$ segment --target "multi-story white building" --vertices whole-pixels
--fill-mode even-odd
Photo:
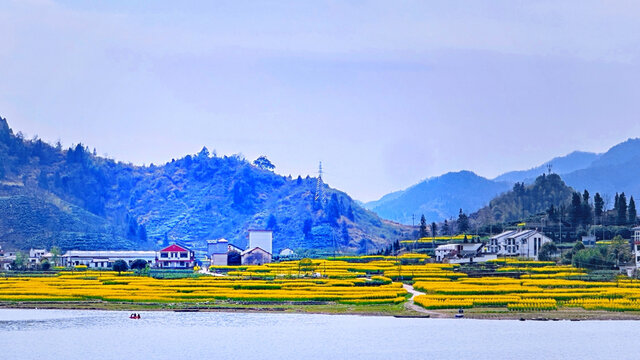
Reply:
[[[39,264],[41,264],[40,263],[47,253],[48,252],[44,249],[35,249],[31,248],[29,252],[29,265],[33,267]]]
[[[183,246],[172,244],[158,252],[157,262],[157,266],[161,268],[173,268],[178,269],[193,268],[195,265],[195,252]]]
[[[504,231],[504,232],[494,236],[489,239],[489,247],[488,245],[489,252],[499,254],[503,252],[501,247],[505,245],[506,243],[506,239],[511,235],[517,232],[516,230],[507,230],[509,231]]]
[[[640,268],[640,251],[639,247],[640,243],[640,226],[636,227],[635,226],[632,230],[633,234],[632,237],[634,245],[634,249],[635,259],[636,268]]]
[[[498,256],[505,256],[526,257],[538,260],[538,254],[543,244],[553,241],[551,239],[540,232],[536,230],[514,230],[504,232],[491,238],[489,247],[491,252],[497,253]]]
[[[272,255],[273,232],[269,230],[248,230],[249,234],[249,244],[247,249],[252,249],[258,247]]]

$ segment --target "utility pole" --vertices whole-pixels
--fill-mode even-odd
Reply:
[[[324,205],[325,199],[324,189],[324,185],[322,177],[323,172],[322,167],[322,163],[320,160],[319,165],[319,167],[317,180],[315,198],[314,196],[314,201],[319,201],[322,207]]]

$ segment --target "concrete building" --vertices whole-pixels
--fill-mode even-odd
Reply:
[[[11,263],[16,259],[15,252],[5,252],[0,245],[0,269],[5,270],[10,270],[11,266]]]
[[[501,233],[497,235],[493,236],[489,239],[489,252],[492,253],[496,253],[496,254],[500,253],[500,248],[505,242],[507,237],[517,232],[516,230],[509,230]]]
[[[155,266],[157,253],[154,251],[90,251],[70,250],[60,257],[62,266],[69,267],[79,265],[85,265],[89,268],[111,268],[114,262],[118,260],[126,261],[129,266],[137,259],[146,260],[151,266]]]
[[[42,260],[47,253],[48,252],[44,249],[35,249],[31,248],[29,252],[29,265],[30,267],[34,267],[38,265]]]
[[[157,265],[159,268],[176,269],[184,269],[193,268],[195,265],[195,252],[183,246],[173,244],[159,251],[157,255]]]
[[[258,247],[272,255],[273,232],[269,230],[248,230],[249,234],[249,242],[248,249],[252,249]]]
[[[510,256],[531,258],[537,260],[539,251],[544,244],[553,241],[551,239],[540,232],[536,230],[515,230],[504,232],[491,238],[489,248],[492,253],[495,253],[499,256]]]
[[[640,251],[639,247],[640,243],[640,226],[632,228],[632,239],[634,246],[634,251],[636,268],[640,268]]]
[[[224,239],[220,239],[216,240],[207,240],[207,256],[210,261],[210,265],[221,266],[226,266],[228,263],[228,258],[229,246],[228,240]]]
[[[439,245],[435,250],[436,262],[461,263],[483,262],[497,258],[497,254],[487,254],[484,252],[485,248],[485,243],[455,243],[451,244]]]
[[[272,259],[272,255],[268,252],[259,247],[256,247],[246,250],[241,253],[241,259],[242,265],[262,265],[266,263],[270,263]]]
[[[439,245],[435,250],[436,261],[438,262],[442,262],[445,258],[449,258],[457,256],[459,249],[457,245],[458,244],[442,244],[444,245]]]

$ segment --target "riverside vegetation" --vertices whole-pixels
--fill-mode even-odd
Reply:
[[[626,277],[617,277],[612,280],[589,281],[590,276],[587,270],[570,266],[559,266],[552,262],[501,259],[485,264],[493,269],[489,276],[477,276],[460,265],[428,263],[429,256],[421,254],[406,254],[402,256],[353,256],[314,260],[285,261],[257,266],[212,266],[209,270],[219,276],[212,276],[195,273],[176,273],[182,276],[160,276],[156,278],[133,272],[118,273],[109,271],[67,270],[40,276],[10,275],[0,278],[0,305],[4,307],[69,307],[119,309],[214,309],[265,310],[402,315],[451,315],[460,308],[470,309],[469,315],[479,317],[483,314],[499,314],[503,317],[514,318],[525,314],[551,317],[566,310],[575,311],[588,318],[591,311],[624,312],[631,316],[640,315],[640,282]],[[422,314],[404,308],[404,304],[412,300],[426,310]],[[413,285],[414,289],[423,293],[412,299],[402,283]]]

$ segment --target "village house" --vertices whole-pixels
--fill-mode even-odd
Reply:
[[[262,265],[266,263],[270,263],[272,260],[272,255],[268,252],[259,247],[256,247],[246,250],[241,253],[241,259],[242,265]]]
[[[140,259],[147,261],[151,267],[156,264],[156,257],[157,255],[155,251],[90,251],[70,250],[61,256],[61,264],[66,267],[81,265],[85,265],[89,268],[111,268],[116,260],[123,260],[130,266],[135,260]]]
[[[435,250],[436,260],[437,262],[458,263],[464,263],[483,262],[497,258],[496,254],[489,254],[485,253],[486,248],[484,243],[453,243],[451,244],[446,244],[438,246]]]
[[[285,248],[280,251],[279,256],[281,258],[291,258],[296,256],[295,252],[291,249],[289,248]]]
[[[47,251],[44,249],[35,249],[31,248],[29,252],[29,266],[31,267],[35,267],[40,264],[47,254]]]
[[[230,246],[227,239],[220,239],[216,240],[207,240],[207,256],[210,261],[210,265],[221,266],[226,266],[228,263],[228,254]]]
[[[157,267],[161,268],[178,269],[194,268],[195,264],[195,253],[191,250],[185,247],[176,244],[172,244],[158,252],[157,263]]]
[[[507,237],[517,232],[516,230],[509,230],[501,233],[497,235],[493,236],[489,239],[489,252],[498,254],[499,253],[500,253],[501,248],[506,242]]]
[[[632,238],[634,246],[635,264],[636,268],[640,268],[640,251],[639,247],[640,243],[640,226],[632,228]]]
[[[442,244],[444,245],[439,245],[435,250],[436,261],[438,262],[442,262],[445,258],[450,258],[456,256],[457,256],[459,249],[457,245],[458,244]]]
[[[553,240],[536,230],[513,230],[511,231],[506,231],[490,238],[489,248],[491,252],[495,253],[499,256],[505,256],[524,257],[537,260],[540,249],[546,243],[552,242]]]
[[[16,258],[15,252],[5,252],[0,245],[0,269],[5,270],[10,270],[11,268],[11,264]]]
[[[272,252],[273,232],[269,230],[254,230],[252,229],[248,231],[249,233],[249,244],[247,249],[241,252],[241,261],[242,265],[261,265],[265,263],[270,263],[272,260]]]

